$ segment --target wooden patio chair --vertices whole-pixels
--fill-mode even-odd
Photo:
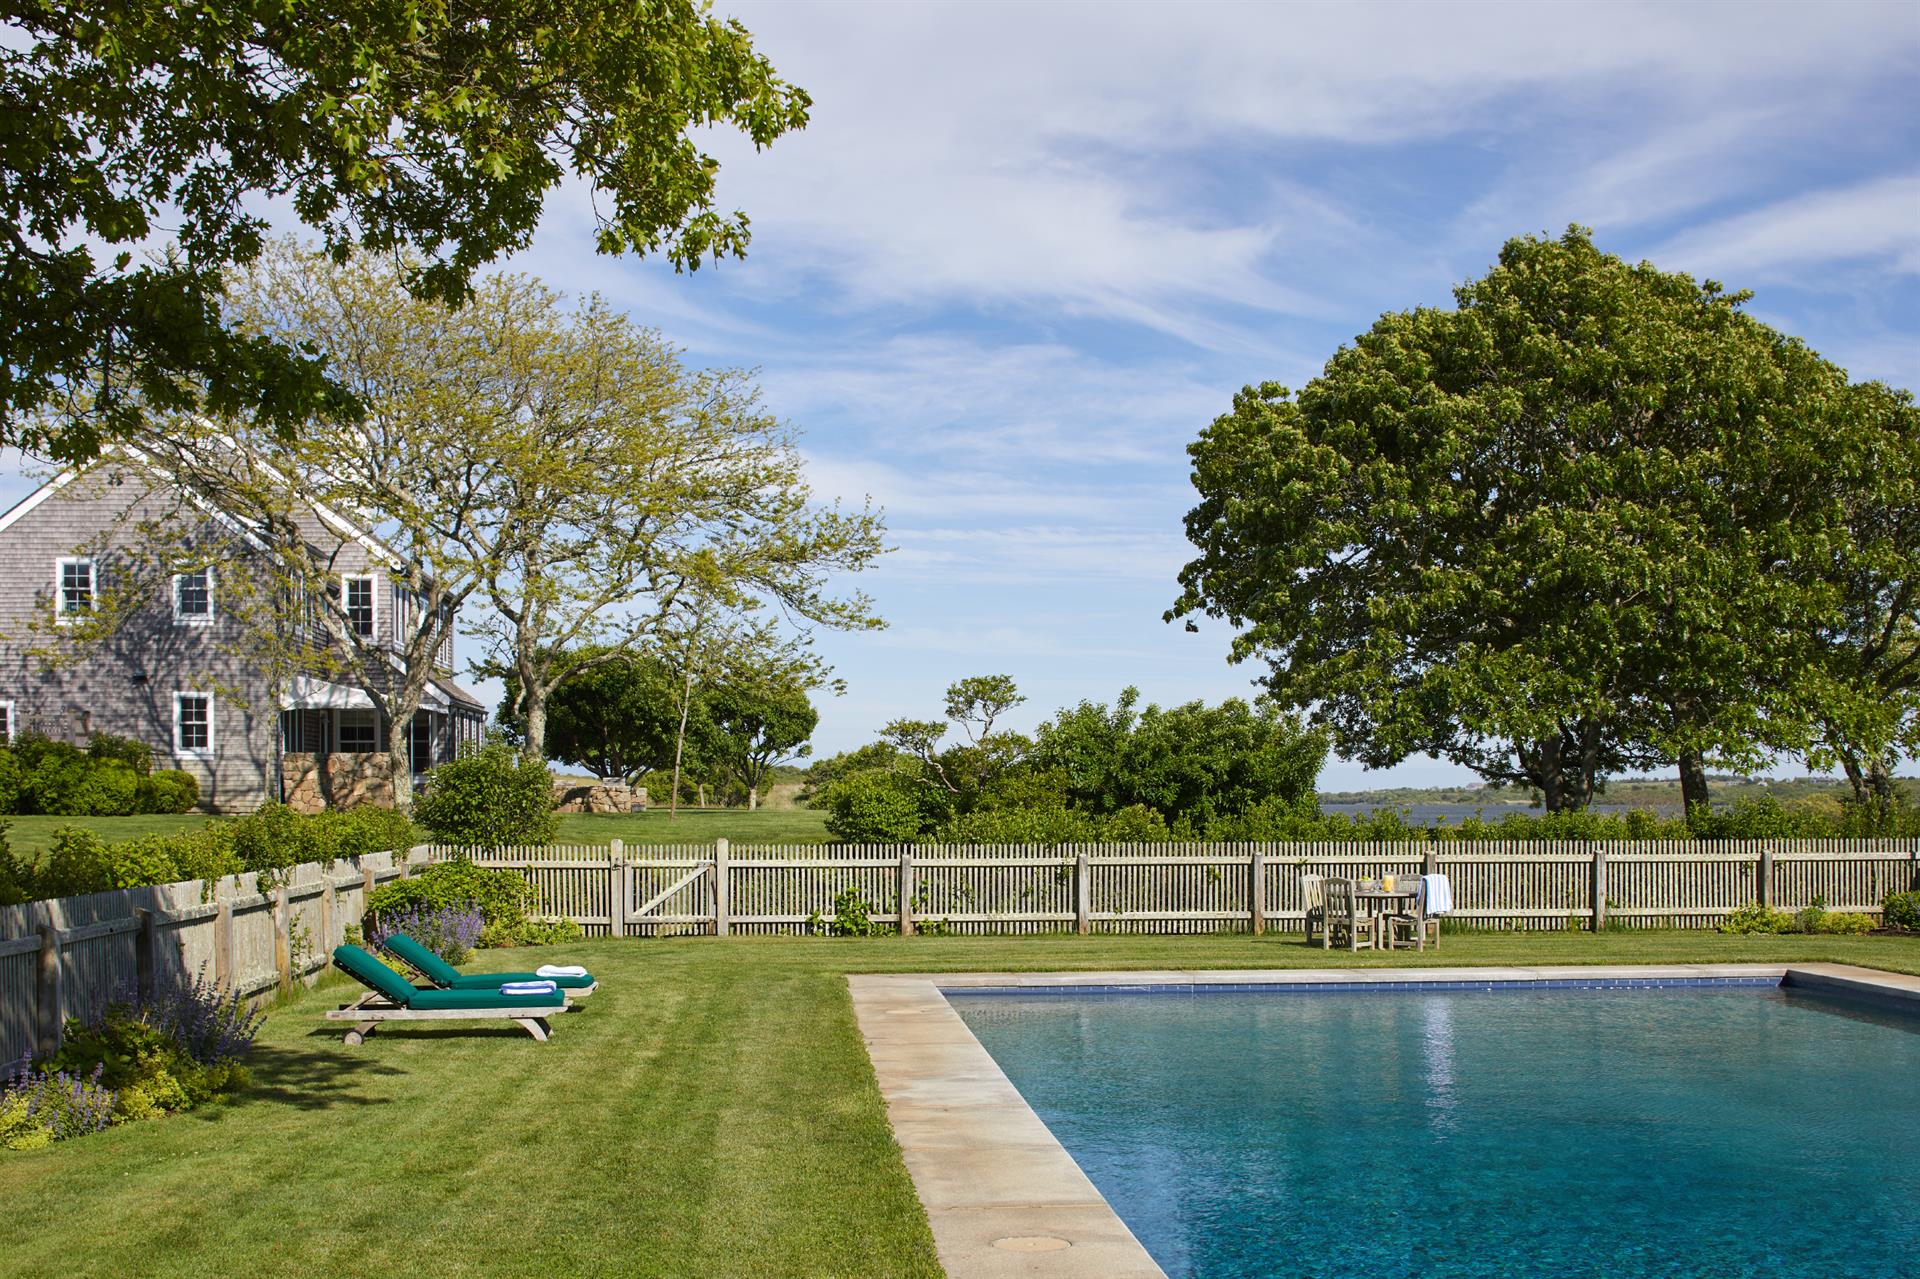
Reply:
[[[1300,880],[1305,911],[1305,929],[1308,943],[1312,944],[1317,929],[1325,947],[1330,948],[1331,944],[1327,923],[1324,887],[1325,877],[1318,875],[1301,875]]]
[[[1419,908],[1414,911],[1396,911],[1383,916],[1381,922],[1385,948],[1392,949],[1400,942],[1403,933],[1408,944],[1430,945],[1437,950],[1439,944],[1441,912],[1432,911],[1426,897],[1429,888],[1428,877],[1421,875]]]
[[[1351,879],[1327,878],[1324,882],[1326,921],[1329,948],[1343,935],[1349,951],[1378,947],[1378,923],[1374,917],[1360,915],[1360,905],[1354,894],[1354,883]]]

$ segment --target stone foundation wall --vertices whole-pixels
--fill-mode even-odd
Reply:
[[[646,810],[647,796],[645,791],[617,784],[567,782],[555,781],[553,791],[555,811],[566,813],[625,813]]]
[[[392,808],[394,801],[391,758],[386,752],[364,753],[337,752],[323,755],[307,752],[289,752],[283,756],[284,793],[289,807],[300,813],[315,813],[329,809],[345,809],[366,805]]]

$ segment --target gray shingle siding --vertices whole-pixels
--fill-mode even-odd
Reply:
[[[203,624],[175,619],[170,577],[149,568],[158,579],[151,599],[142,599],[124,624],[87,654],[49,669],[33,651],[59,645],[59,627],[50,629],[59,561],[95,549],[95,590],[103,593],[132,580],[128,560],[140,554],[142,521],[164,521],[193,537],[214,536],[229,544],[234,537],[193,506],[184,506],[135,467],[108,462],[44,496],[0,532],[0,700],[14,702],[14,730],[35,729],[82,744],[91,732],[109,732],[142,740],[154,748],[155,766],[187,768],[201,780],[203,806],[216,812],[248,811],[281,794],[279,705],[266,676],[243,660],[243,630],[224,605],[218,562],[213,569],[213,618]],[[211,694],[213,747],[204,757],[175,750],[175,693]],[[375,590],[379,639],[391,641],[397,599],[390,577],[380,571]],[[338,558],[342,571],[373,570],[365,547],[348,543]]]

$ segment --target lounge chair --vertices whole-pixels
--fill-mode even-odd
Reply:
[[[546,1018],[568,1011],[566,994],[508,995],[496,989],[458,990],[418,989],[358,945],[345,944],[334,949],[332,962],[370,990],[358,1000],[326,1013],[326,1019],[355,1022],[344,1038],[348,1045],[358,1045],[386,1021],[510,1020],[541,1042],[548,1040],[551,1030]]]
[[[404,934],[395,934],[382,941],[385,949],[411,967],[435,987],[454,990],[480,990],[495,989],[509,982],[553,981],[568,997],[582,997],[592,994],[598,983],[590,976],[542,977],[535,973],[505,973],[463,974],[426,946]]]

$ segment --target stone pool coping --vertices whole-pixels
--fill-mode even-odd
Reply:
[[[1920,1011],[1920,978],[1840,963],[1343,969],[1283,969],[849,975],[855,1017],[870,1056],[895,1136],[931,1226],[940,1260],[950,1279],[1050,1276],[1062,1279],[1165,1279],[1163,1272],[966,1026],[942,991],[1033,989],[1063,993],[1076,988],[1197,990],[1205,987],[1400,986],[1464,982],[1476,987],[1575,981],[1689,981],[1772,978],[1787,986],[1860,995]]]

